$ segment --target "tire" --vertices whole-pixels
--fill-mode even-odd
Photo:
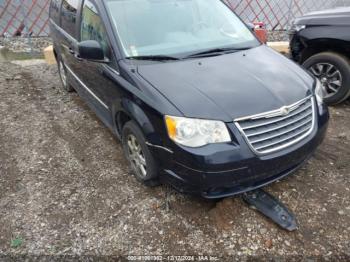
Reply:
[[[147,145],[143,134],[141,130],[138,126],[134,121],[129,121],[123,126],[122,133],[122,143],[124,154],[128,161],[133,171],[134,176],[141,182],[147,186],[155,186],[159,185],[158,172],[158,166]],[[133,155],[131,151],[135,148],[135,144],[133,144],[133,138],[134,138],[141,151],[140,153],[142,160],[140,158],[136,153]],[[145,163],[145,167],[140,169],[140,164],[143,160]],[[141,172],[144,168],[145,173]],[[130,144],[134,146],[132,148]]]
[[[302,65],[316,77],[320,79],[325,86],[330,95],[325,98],[325,103],[329,105],[334,105],[340,103],[348,98],[350,94],[350,61],[344,56],[340,54],[332,52],[324,52],[315,55],[306,60]],[[325,72],[331,67],[330,73]],[[338,71],[333,77],[329,76]],[[318,69],[322,68],[322,70]],[[337,84],[335,85],[335,81]]]
[[[67,69],[61,57],[57,57],[57,61],[58,69],[59,76],[62,84],[63,89],[67,92],[72,92],[74,91],[73,87],[69,84],[68,78]]]

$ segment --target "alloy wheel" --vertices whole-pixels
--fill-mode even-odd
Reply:
[[[130,161],[133,169],[142,177],[145,177],[147,174],[147,166],[145,157],[142,150],[141,146],[134,135],[133,134],[129,134],[127,139],[128,155]]]
[[[327,63],[318,63],[314,65],[312,65],[309,69],[309,71],[316,77],[320,80],[327,94],[326,93],[326,98],[328,98],[335,95],[339,91],[342,86],[342,77],[341,73],[337,67],[331,64]]]

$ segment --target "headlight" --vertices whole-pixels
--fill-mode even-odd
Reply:
[[[326,92],[324,87],[321,83],[319,79],[316,78],[316,81],[315,94],[318,104],[321,105],[323,104],[323,101],[326,95]]]
[[[230,142],[231,138],[226,126],[224,122],[218,121],[187,118],[181,117],[165,116],[165,120],[169,137],[177,143],[190,147],[198,147],[203,146],[208,144],[217,143]]]

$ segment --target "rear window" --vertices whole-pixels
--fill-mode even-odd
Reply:
[[[77,36],[76,35],[76,24],[77,10],[79,2],[79,0],[63,0],[61,10],[61,27],[69,34],[73,37]]]

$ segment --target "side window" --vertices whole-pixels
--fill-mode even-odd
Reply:
[[[60,10],[61,0],[53,0],[51,1],[50,10],[50,17],[58,26],[59,24],[59,14]]]
[[[109,58],[111,53],[108,40],[107,34],[102,21],[94,4],[90,0],[85,0],[83,6],[81,24],[81,41],[90,40],[94,40],[98,41],[101,45],[104,51],[105,56]]]
[[[76,36],[75,32],[77,9],[79,1],[80,0],[63,0],[61,11],[61,27],[69,34],[74,37]]]

